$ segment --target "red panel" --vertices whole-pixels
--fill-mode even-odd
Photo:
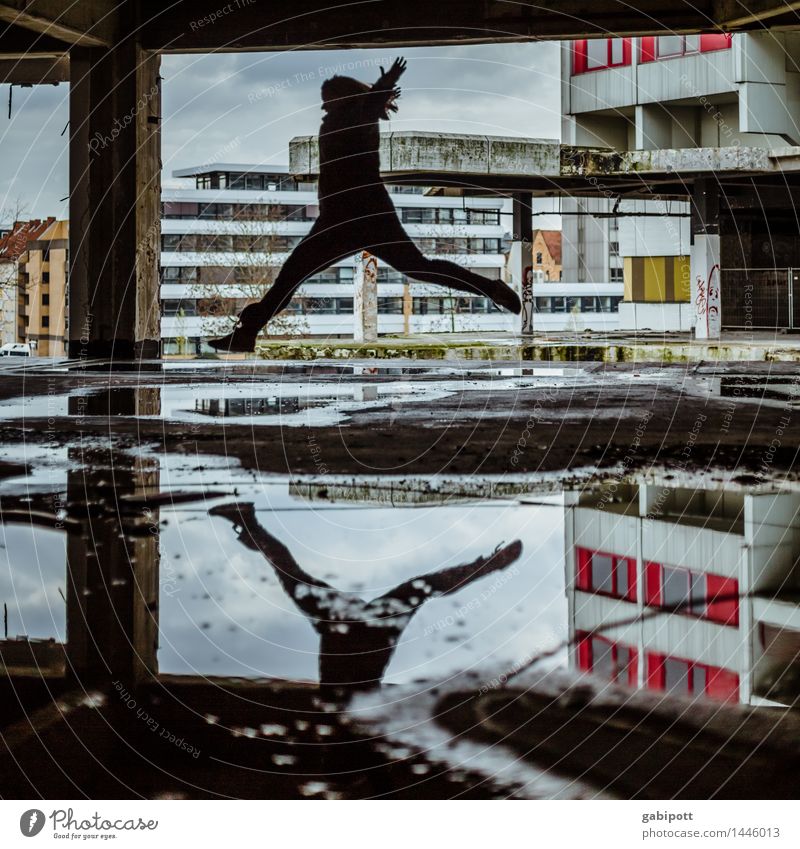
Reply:
[[[577,643],[578,665],[579,669],[586,671],[590,671],[592,667],[591,654],[591,639],[588,634],[579,632],[577,636]]]
[[[591,590],[591,552],[583,548],[576,548],[577,559],[576,572],[576,585],[579,590]]]
[[[739,621],[739,587],[737,579],[729,579],[711,574],[706,574],[708,603],[706,618],[720,623],[738,627]],[[716,597],[722,600],[715,601]]]
[[[707,667],[707,677],[706,694],[711,698],[722,701],[739,702],[739,675],[727,669],[712,667]]]
[[[732,39],[731,34],[722,33],[718,34],[705,34],[700,36],[700,52],[708,52],[730,48]]]
[[[644,63],[651,62],[656,60],[656,37],[654,36],[640,38],[640,57],[639,59],[640,63]]]
[[[647,653],[646,657],[647,665],[647,688],[655,690],[663,690],[665,686],[664,660],[664,656],[658,653]]]
[[[660,564],[651,562],[646,562],[646,576],[645,603],[652,606],[660,606],[662,602],[662,572]]]
[[[632,38],[625,38],[623,42],[623,65],[627,66],[631,64],[632,52]]]
[[[630,652],[630,662],[628,668],[628,685],[632,687],[636,687],[638,682],[638,653],[635,648],[631,647]]]
[[[573,62],[573,74],[584,73],[587,69],[587,39],[580,39],[573,42],[572,48]]]
[[[637,599],[637,561],[633,558],[627,558],[628,582],[628,592],[626,596],[627,600],[636,601]],[[624,560],[622,566],[625,567]]]

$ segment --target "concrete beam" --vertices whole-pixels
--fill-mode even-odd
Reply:
[[[68,55],[56,58],[8,59],[0,58],[0,84],[30,85],[45,84],[55,84],[69,81],[69,62]]]
[[[776,2],[776,0],[747,0],[743,2],[739,0],[720,0],[715,4],[714,17],[718,25],[726,29],[735,29],[773,20],[791,13],[797,13],[800,9],[800,2]]]
[[[70,47],[67,43],[51,36],[38,33],[20,26],[8,25],[0,29],[0,60],[43,58],[55,58],[65,55]]]
[[[215,0],[169,3],[154,13],[141,29],[142,45],[149,49],[176,52],[263,50],[292,50],[422,46],[433,44],[471,44],[549,40],[672,32],[687,33],[714,30],[713,0],[672,0],[644,0],[635,4],[618,0],[603,0],[588,5],[584,0],[544,0],[510,3],[499,0],[443,0],[427,4],[405,0],[354,3],[343,0],[274,0],[269,5],[251,0],[234,0],[226,5]]]
[[[541,197],[572,196],[580,197],[609,196],[629,198],[687,198],[694,180],[709,176],[721,186],[741,184],[745,180],[771,185],[777,180],[783,187],[795,188],[800,179],[800,147],[787,147],[771,151],[760,147],[703,148],[616,152],[607,149],[581,148],[561,144],[555,140],[405,132],[381,135],[380,150],[382,176],[388,182],[452,188],[461,193],[476,195],[530,191]],[[290,143],[290,172],[300,179],[315,179],[319,171],[318,142],[314,135],[293,138]]]
[[[0,4],[0,20],[60,40],[68,45],[83,46],[110,46],[119,34],[119,4],[109,0],[92,0],[88,2],[63,3],[56,0],[3,0]]]

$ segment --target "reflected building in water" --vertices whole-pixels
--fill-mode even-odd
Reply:
[[[800,640],[798,555],[800,551],[800,491],[737,488],[729,483],[710,490],[676,486],[672,478],[661,482],[611,483],[565,493],[565,562],[572,666],[620,684],[678,695],[755,704],[788,704],[798,692],[795,672]]]

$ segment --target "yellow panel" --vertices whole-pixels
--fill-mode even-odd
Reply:
[[[634,300],[633,295],[633,280],[634,270],[632,257],[627,256],[623,258],[623,269],[624,291],[623,300],[626,302],[630,302]]]
[[[682,302],[690,302],[690,287],[691,283],[690,270],[690,256],[679,256],[674,258],[674,272],[675,300]]]
[[[665,302],[665,257],[647,257],[644,261],[644,301],[648,303]]]

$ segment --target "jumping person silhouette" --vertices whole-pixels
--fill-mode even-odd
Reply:
[[[511,565],[519,558],[523,547],[519,540],[498,548],[487,557],[479,557],[470,563],[433,572],[409,580],[371,601],[365,601],[356,594],[340,591],[310,575],[301,568],[286,546],[266,531],[259,523],[252,503],[234,503],[211,509],[209,514],[225,517],[232,522],[241,542],[247,547],[261,552],[274,569],[285,592],[311,621],[320,636],[319,670],[321,686],[354,690],[373,687],[379,684],[403,632],[418,609],[430,598],[450,594],[482,577]]]
[[[232,333],[207,343],[222,352],[249,352],[254,350],[257,335],[272,317],[284,308],[303,281],[348,256],[365,249],[410,278],[488,297],[499,306],[518,314],[521,310],[521,303],[516,293],[501,280],[490,280],[445,260],[426,258],[403,229],[389,194],[380,176],[379,145],[379,120],[388,120],[390,112],[397,112],[397,99],[402,91],[396,85],[406,66],[405,60],[398,58],[387,72],[383,70],[376,84],[369,86],[350,77],[334,76],[323,83],[321,91],[324,116],[319,133],[319,216],[310,230],[287,259],[275,281],[261,301],[245,306]]]

